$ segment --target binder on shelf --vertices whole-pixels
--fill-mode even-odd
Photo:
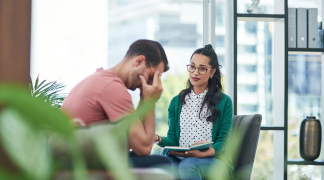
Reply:
[[[307,9],[305,8],[297,8],[297,48],[307,48]]]
[[[296,33],[296,8],[288,8],[288,47],[291,48],[296,48],[296,36],[297,38]]]
[[[308,23],[307,23],[308,41],[308,48],[318,48],[318,23],[317,19],[318,15],[318,8],[309,8],[307,11],[307,19]]]

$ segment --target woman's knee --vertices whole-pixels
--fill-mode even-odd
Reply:
[[[195,162],[196,162],[194,157],[188,157],[184,159],[179,163],[179,171],[197,170],[198,170],[197,166]]]

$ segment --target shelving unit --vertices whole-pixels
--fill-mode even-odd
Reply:
[[[288,159],[287,163],[289,164],[287,165],[317,165],[324,166],[324,161],[322,160],[306,161],[302,159]]]
[[[237,13],[237,0],[234,0],[234,79],[234,114],[237,115],[237,108],[238,100],[237,93],[238,83],[237,79],[238,59],[238,31],[238,22],[243,21],[274,22],[274,47],[273,51],[276,51],[276,53],[273,52],[273,63],[277,64],[272,67],[276,73],[272,74],[276,85],[274,92],[274,101],[273,119],[279,123],[274,123],[274,126],[262,126],[261,131],[271,131],[283,133],[283,136],[273,140],[283,142],[283,152],[275,152],[273,153],[280,157],[274,157],[274,161],[279,162],[284,165],[276,168],[274,164],[274,170],[283,174],[275,176],[275,172],[273,179],[282,179],[287,180],[287,169],[288,165],[313,165],[324,166],[324,160],[306,161],[302,159],[287,159],[288,155],[287,147],[288,141],[288,64],[288,54],[294,54],[317,55],[322,55],[322,62],[323,60],[324,48],[320,49],[316,48],[288,48],[288,0],[274,0],[275,8],[281,9],[281,12],[275,11],[279,14],[247,14]],[[324,88],[322,88],[322,111],[324,105],[323,98]],[[322,72],[322,85],[323,83],[324,76]],[[324,69],[323,62],[322,64],[322,69]],[[283,120],[283,124],[279,122]],[[284,94],[281,97],[280,94]],[[278,108],[275,106],[281,106]],[[283,172],[279,169],[283,169]]]
[[[285,16],[284,15],[268,14],[237,14],[237,21],[257,21],[272,22],[285,18]]]
[[[310,52],[324,52],[324,48],[318,49],[320,48],[288,48],[288,51],[291,52],[299,52],[303,53],[307,52],[305,53]]]

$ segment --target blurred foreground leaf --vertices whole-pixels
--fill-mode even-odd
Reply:
[[[241,147],[242,139],[245,133],[244,129],[240,131],[232,132],[231,136],[229,137],[230,139],[230,143],[226,145],[228,146],[226,147],[230,146],[231,154],[233,163],[233,166],[235,166],[237,159],[240,147]],[[226,176],[227,171],[228,171],[227,167],[214,165],[210,170],[208,175],[208,179],[212,180],[215,179],[220,180],[224,180],[228,179]],[[247,172],[246,170],[242,170],[239,172],[235,172],[239,174],[236,174],[235,177],[239,177],[241,173],[242,174],[243,174]],[[224,162],[228,161],[220,159],[221,160]]]
[[[68,116],[53,107],[42,99],[32,97],[27,89],[13,85],[0,85],[0,106],[6,107],[0,114],[0,128],[1,142],[10,157],[13,161],[23,172],[22,177],[17,176],[18,179],[22,179],[43,180],[53,178],[56,171],[54,163],[59,161],[54,161],[51,151],[50,146],[47,141],[49,136],[57,138],[60,143],[66,149],[73,167],[74,178],[79,180],[88,179],[87,175],[85,158],[82,153],[82,146],[76,137],[77,133]],[[146,115],[154,109],[155,99],[140,105],[136,111],[122,118],[115,123],[109,123],[108,127],[104,125],[90,127],[90,135],[89,139],[93,142],[96,153],[105,166],[116,180],[134,179],[134,177],[130,172],[128,164],[128,135],[129,129],[139,118],[142,122]],[[11,173],[0,170],[0,179],[9,179],[5,177],[11,176],[10,180],[15,178]],[[44,84],[43,81],[40,85]]]
[[[34,129],[29,126],[21,115],[16,111],[11,109],[7,109],[2,111],[0,115],[0,130],[2,141],[6,150],[10,156],[14,161],[24,172],[30,179],[40,180],[49,179],[51,172],[51,160],[47,150],[46,149],[46,144],[45,137],[43,133],[37,129]]]
[[[41,99],[31,97],[30,93],[27,89],[14,85],[2,84],[0,87],[0,104],[11,110],[1,112],[2,117],[1,120],[1,135],[4,140],[3,144],[11,157],[27,176],[25,177],[34,177],[31,179],[47,179],[49,171],[50,165],[47,165],[49,158],[46,152],[46,143],[44,137],[45,132],[56,134],[62,138],[67,140],[67,144],[73,156],[72,162],[74,165],[75,171],[74,171],[76,179],[85,179],[85,169],[86,167],[83,161],[78,144],[75,144],[74,129],[67,115],[66,115],[52,107]],[[36,154],[38,154],[37,164],[32,160],[28,159]],[[29,152],[30,154],[22,152],[21,151]],[[35,170],[34,168],[38,168],[40,170]],[[10,123],[7,119],[11,119]],[[42,169],[38,167],[42,165]]]
[[[117,137],[112,134],[112,129],[117,128],[113,125],[109,124],[104,126],[99,126],[91,128],[92,137],[96,146],[96,150],[101,160],[112,175],[114,179],[119,180],[125,180],[123,179],[132,180],[136,178],[130,173],[128,163],[128,148],[127,134],[125,133],[123,137]]]
[[[47,129],[57,133],[63,136],[70,137],[72,136],[73,128],[72,124],[71,124],[68,116],[59,111],[52,107],[47,103],[46,103],[41,99],[34,98],[30,96],[30,94],[28,90],[22,87],[14,85],[10,85],[6,84],[7,85],[0,85],[0,105],[2,105],[14,109],[22,115],[26,119],[26,123],[30,124],[31,126],[36,127],[40,129]]]

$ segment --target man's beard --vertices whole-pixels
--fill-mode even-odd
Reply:
[[[142,86],[141,81],[139,77],[139,74],[137,72],[133,72],[131,75],[131,88],[130,90],[134,91],[138,88],[141,88]]]

